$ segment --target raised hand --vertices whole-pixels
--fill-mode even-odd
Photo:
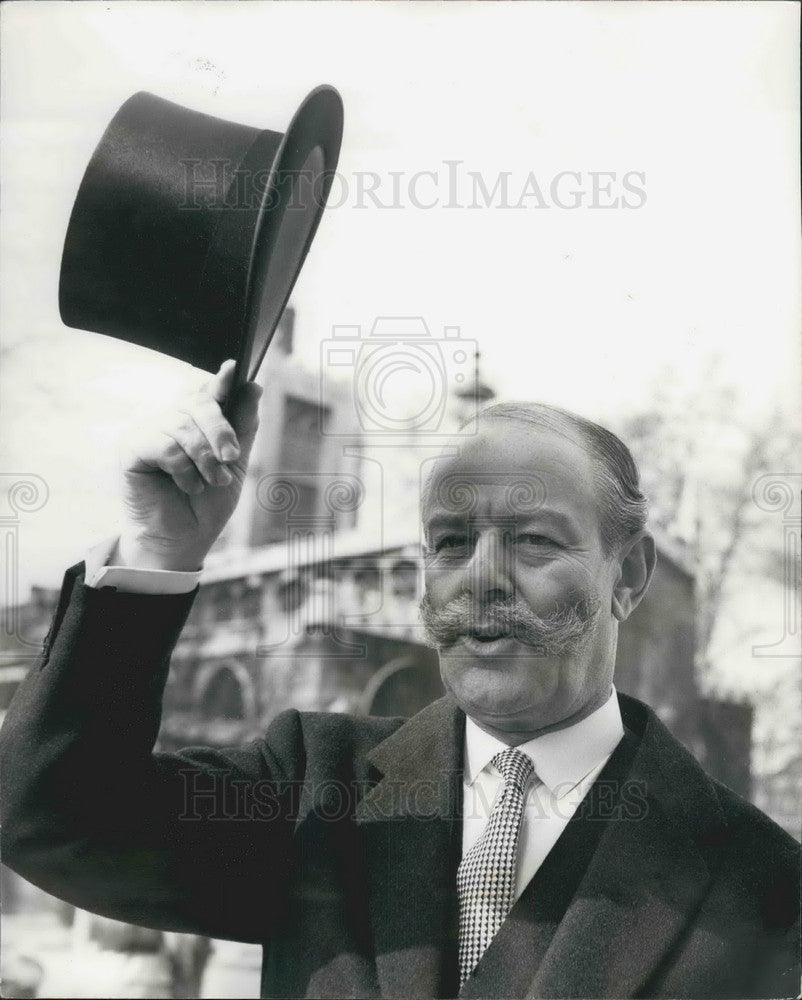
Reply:
[[[231,390],[235,364],[227,360],[205,386],[136,434],[124,460],[124,526],[113,562],[134,567],[190,571],[200,568],[210,548],[235,510],[245,478],[248,460],[258,425],[258,406],[262,388],[251,382],[240,387],[230,407],[230,422],[221,410]]]

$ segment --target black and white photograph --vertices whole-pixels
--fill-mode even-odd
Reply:
[[[686,998],[799,998],[802,807],[800,571],[802,464],[799,5],[783,0],[476,0],[125,1],[9,0],[0,6],[0,992],[7,998]]]

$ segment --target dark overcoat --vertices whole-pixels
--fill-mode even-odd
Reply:
[[[262,997],[432,997],[454,995],[455,912],[454,876],[460,848],[463,714],[445,698],[408,720],[287,711],[276,717],[261,739],[229,751],[195,747],[174,755],[153,753],[170,656],[190,608],[193,596],[148,596],[87,588],[78,566],[68,573],[44,653],[14,697],[2,730],[3,860],[25,878],[81,907],[125,921],[264,944]],[[798,991],[798,844],[769,819],[707,774],[643,703],[618,695],[632,750],[625,780],[639,795],[620,798],[599,829],[593,852],[535,962],[524,936],[501,965],[524,962],[528,997],[794,997]],[[484,995],[506,995],[490,974]]]

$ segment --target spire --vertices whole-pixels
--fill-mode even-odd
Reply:
[[[461,386],[455,390],[454,395],[462,402],[468,403],[474,401],[476,405],[480,406],[495,398],[496,393],[491,387],[482,381],[480,373],[480,353],[477,348],[474,355],[475,361],[473,381]]]

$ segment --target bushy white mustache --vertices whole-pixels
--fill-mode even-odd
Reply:
[[[426,592],[420,602],[420,614],[429,644],[438,649],[448,648],[456,643],[462,636],[479,631],[502,633],[532,647],[542,656],[560,656],[576,652],[584,643],[591,630],[600,608],[600,602],[593,596],[571,604],[566,604],[547,617],[537,616],[525,603],[514,597],[501,601],[478,605],[465,592],[438,609],[434,607],[429,596]]]

